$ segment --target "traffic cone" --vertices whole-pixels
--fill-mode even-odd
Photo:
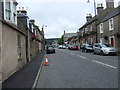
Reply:
[[[43,65],[48,66],[49,66],[48,57],[49,56],[46,56],[45,64]]]

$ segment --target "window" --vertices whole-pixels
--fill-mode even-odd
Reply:
[[[100,43],[104,43],[104,38],[101,38],[100,41]]]
[[[93,38],[91,38],[91,44],[93,44]]]
[[[7,21],[9,21],[17,25],[17,15],[16,6],[17,6],[16,2],[15,2],[12,0],[5,0],[4,7],[5,5],[4,10],[4,19]]]
[[[90,31],[92,31],[92,24],[90,27]]]
[[[35,29],[35,35],[37,35],[37,31]]]
[[[84,30],[82,30],[82,37],[84,33]]]
[[[18,48],[21,48],[21,40],[20,35],[17,35],[17,44]]]
[[[103,23],[101,23],[100,26],[100,33],[103,33]]]
[[[11,8],[10,1],[6,1],[6,7],[5,11],[6,13],[6,17],[4,17],[8,20],[11,20],[11,10],[10,6]]]
[[[16,22],[16,16],[17,18],[16,13],[16,6],[14,2],[13,3],[13,9],[12,7],[13,13],[13,22],[17,23]]]
[[[114,27],[113,18],[109,20],[109,29],[110,31],[114,29]]]
[[[88,31],[88,28],[85,28],[85,33],[89,32]]]

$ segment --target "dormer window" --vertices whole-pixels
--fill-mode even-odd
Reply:
[[[16,10],[17,2],[10,0],[4,0],[4,4],[2,5],[4,5],[3,10],[4,8],[4,18],[6,21],[11,22],[17,25],[17,11]]]

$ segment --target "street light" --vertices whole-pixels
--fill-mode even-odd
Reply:
[[[96,36],[96,43],[98,43],[97,34],[97,19],[96,6],[96,1],[94,0],[94,7],[95,19],[95,24]],[[87,3],[90,3],[90,0],[88,0]]]
[[[44,42],[43,40],[43,47],[45,50],[45,42],[44,31],[44,27],[47,27],[47,25],[42,25],[42,26],[43,38]]]

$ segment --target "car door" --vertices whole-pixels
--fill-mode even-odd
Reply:
[[[95,44],[94,47],[94,52],[97,53],[98,53],[98,44]]]
[[[97,53],[98,52],[100,55],[101,51],[101,45],[98,45]]]

